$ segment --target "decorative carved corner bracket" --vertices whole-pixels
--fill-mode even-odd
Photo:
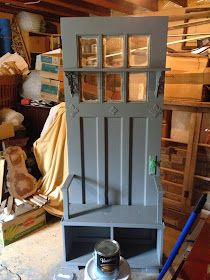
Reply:
[[[162,113],[162,110],[159,105],[155,104],[154,104],[150,107],[149,111],[152,116],[152,117],[156,118],[158,115]]]
[[[74,118],[79,111],[79,109],[72,104],[70,106],[70,116]]]
[[[79,72],[67,71],[65,71],[66,78],[68,79],[69,89],[70,87],[70,94],[72,98],[75,95],[79,95],[80,93],[80,91]]]
[[[164,93],[164,89],[165,75],[165,71],[162,71],[160,74],[159,78],[157,91],[156,93],[156,97],[159,95]]]
[[[109,110],[109,112],[113,115],[115,115],[118,111],[118,109],[114,106],[112,106]]]
[[[151,76],[151,81],[152,89],[151,89],[154,93],[154,95],[157,99],[158,95],[163,94],[164,87],[165,73],[164,71],[155,71],[157,72],[153,72]]]

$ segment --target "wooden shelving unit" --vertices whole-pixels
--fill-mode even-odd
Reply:
[[[210,191],[210,142],[209,144],[207,134],[210,127],[210,102],[196,102],[166,101],[164,105],[164,125],[168,130],[165,130],[166,138],[164,134],[162,138],[161,159],[161,168],[160,166],[161,180],[164,191],[164,216],[165,222],[179,228],[182,228],[194,205],[203,191]],[[170,138],[171,132],[174,128],[171,122],[172,115],[174,111],[189,112],[190,114],[189,126],[187,127],[189,138],[187,142],[179,139]],[[170,118],[167,117],[167,111],[170,116]],[[180,131],[180,138],[181,136],[181,129]]]

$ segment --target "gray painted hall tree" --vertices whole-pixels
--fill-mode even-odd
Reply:
[[[65,89],[68,145],[69,175],[63,188],[64,206],[64,215],[62,223],[64,246],[64,257],[67,264],[71,266],[84,266],[92,256],[95,243],[101,239],[110,238],[118,241],[121,248],[121,253],[128,261],[132,268],[157,270],[161,266],[163,229],[162,216],[162,190],[159,178],[159,167],[163,93],[167,32],[167,17],[91,17],[87,18],[65,18],[61,19],[64,70],[65,74]]]

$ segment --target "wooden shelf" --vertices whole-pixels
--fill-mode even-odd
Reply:
[[[183,184],[176,183],[171,181],[165,180],[161,180],[162,183],[168,184],[172,185],[176,187],[183,188]]]
[[[48,33],[38,32],[30,31],[29,34],[32,35],[37,36],[35,35],[40,36],[44,36],[51,37],[49,36],[56,37],[61,37],[61,34],[56,34]]]
[[[164,141],[176,143],[187,145],[189,144],[178,140],[175,140],[170,138],[162,137],[162,141]]]
[[[203,147],[210,148],[210,144],[199,143],[198,145],[199,147]]]
[[[194,175],[194,178],[200,179],[206,181],[210,182],[210,177],[207,177],[198,175]]]
[[[182,175],[184,175],[184,172],[182,171],[169,168],[164,167],[160,167],[161,170],[170,172],[175,173]]]

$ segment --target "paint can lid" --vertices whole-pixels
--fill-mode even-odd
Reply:
[[[98,254],[105,257],[109,257],[114,255],[118,253],[120,251],[120,247],[118,242],[114,240],[106,239],[104,240],[98,241],[95,246],[94,249],[97,253]]]

